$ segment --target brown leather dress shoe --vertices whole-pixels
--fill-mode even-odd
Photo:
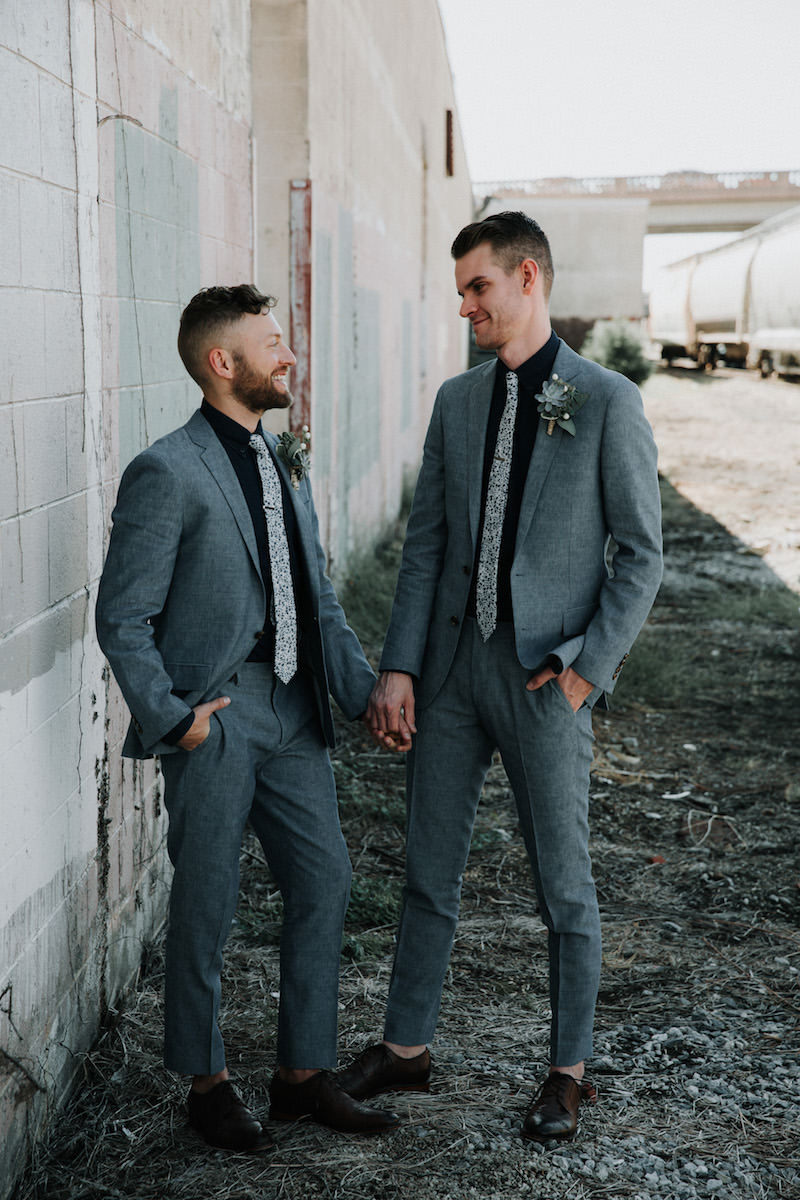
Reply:
[[[397,1055],[382,1042],[368,1047],[343,1071],[337,1076],[340,1087],[352,1097],[359,1100],[367,1099],[383,1092],[408,1090],[426,1092],[430,1090],[431,1057],[427,1049],[414,1058],[406,1059]]]
[[[319,1123],[340,1132],[365,1133],[379,1133],[395,1129],[400,1123],[400,1117],[393,1112],[370,1107],[359,1103],[342,1090],[333,1072],[324,1069],[300,1084],[286,1083],[276,1071],[269,1086],[270,1104],[270,1118],[282,1121],[293,1121],[306,1116]]]
[[[187,1103],[190,1123],[210,1145],[234,1151],[261,1152],[275,1148],[261,1123],[244,1104],[233,1085],[228,1079],[219,1083],[205,1094],[190,1090]]]
[[[545,1142],[553,1140],[566,1141],[572,1140],[576,1134],[578,1109],[581,1101],[592,1104],[597,1102],[597,1092],[593,1085],[586,1080],[579,1082],[569,1075],[562,1073],[551,1073],[545,1081],[529,1107],[522,1129],[523,1137],[539,1142]]]

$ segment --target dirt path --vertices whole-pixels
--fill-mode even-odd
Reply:
[[[798,1094],[800,1090],[800,962],[798,846],[800,842],[800,726],[796,679],[800,632],[797,587],[800,387],[735,374],[709,380],[674,372],[650,380],[645,400],[661,446],[667,570],[658,602],[620,681],[612,709],[595,717],[596,753],[591,792],[593,856],[604,929],[605,954],[593,1073],[601,1103],[583,1113],[578,1141],[546,1152],[519,1138],[520,1121],[546,1060],[547,994],[545,941],[505,775],[494,766],[481,803],[436,1044],[435,1091],[391,1098],[406,1120],[397,1135],[374,1140],[339,1137],[310,1124],[277,1128],[278,1149],[268,1160],[222,1155],[197,1144],[181,1112],[184,1085],[160,1069],[162,965],[156,945],[129,1008],[87,1060],[84,1086],[37,1159],[16,1200],[201,1200],[359,1200],[558,1200],[788,1199],[800,1196]],[[344,825],[355,873],[341,984],[341,1043],[343,1060],[380,1035],[403,862],[403,763],[376,750],[359,727],[345,726],[335,764]],[[242,900],[227,952],[224,1022],[232,1069],[253,1106],[264,1112],[274,1053],[280,903],[254,842],[244,852]],[[345,606],[374,654],[385,618],[374,598],[390,595],[399,539],[355,579]]]
[[[678,490],[701,510],[713,516],[746,545],[753,548],[787,585],[800,592],[800,383],[776,379],[763,381],[754,373],[728,368],[710,374],[691,370],[662,371],[650,379],[645,387],[646,407],[658,441],[660,470]]]

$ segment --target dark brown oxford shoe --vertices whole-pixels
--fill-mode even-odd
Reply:
[[[255,1115],[245,1106],[233,1085],[228,1079],[219,1083],[205,1094],[190,1090],[188,1100],[189,1123],[211,1145],[227,1150],[251,1152],[263,1152],[274,1148],[274,1144]]]
[[[355,1099],[363,1100],[387,1091],[417,1091],[426,1092],[430,1090],[431,1057],[427,1049],[414,1058],[406,1059],[397,1055],[382,1042],[368,1047],[343,1071],[337,1076],[340,1087]]]
[[[322,1070],[301,1084],[286,1083],[276,1071],[269,1086],[270,1104],[270,1118],[282,1121],[293,1121],[306,1116],[319,1123],[340,1132],[359,1133],[379,1133],[395,1129],[400,1123],[400,1117],[393,1112],[374,1108],[357,1102],[341,1088],[333,1071]]]
[[[579,1082],[567,1073],[551,1073],[541,1087],[529,1108],[522,1129],[523,1137],[539,1142],[572,1140],[576,1134],[578,1111],[581,1101],[592,1104],[597,1102],[597,1092],[593,1085],[586,1080]]]

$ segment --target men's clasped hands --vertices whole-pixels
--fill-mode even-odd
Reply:
[[[373,692],[363,721],[377,743],[389,750],[406,754],[412,747],[412,739],[415,732],[413,678],[400,672],[383,672]],[[570,667],[559,673],[548,665],[532,675],[525,686],[527,691],[536,691],[551,679],[555,679],[574,712],[578,710],[593,689],[593,685]]]

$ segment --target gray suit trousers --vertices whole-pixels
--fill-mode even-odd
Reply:
[[[218,1020],[223,949],[237,904],[240,846],[248,820],[259,839],[285,904],[281,939],[277,1061],[288,1068],[336,1067],[338,980],[341,939],[352,871],[340,827],[333,775],[310,682],[302,673],[283,686],[266,663],[246,664],[224,690],[231,698],[230,705],[212,715],[210,737],[193,752],[180,751],[161,758],[169,821],[168,848],[174,868],[166,949],[165,1008],[165,1066],[184,1074],[217,1074],[226,1064]]]
[[[591,709],[585,705],[575,714],[555,679],[533,693],[524,688],[530,673],[518,662],[511,625],[501,625],[485,644],[474,620],[466,619],[449,676],[434,700],[417,715],[417,733],[407,766],[408,817],[406,883],[384,1035],[391,1042],[413,1046],[431,1041],[435,1029],[443,984],[457,924],[461,888],[480,791],[495,748],[499,750],[514,794],[521,828],[532,870],[541,917],[548,931],[551,1020],[549,1061],[558,1066],[574,1065],[591,1055],[593,1021],[601,964],[600,921],[588,850],[588,786],[592,752]]]

